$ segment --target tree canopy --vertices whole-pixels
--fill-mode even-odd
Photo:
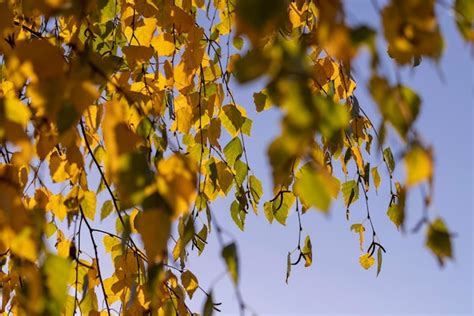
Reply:
[[[380,31],[363,24],[348,24],[343,1],[321,0],[0,0],[0,276],[2,288],[1,312],[17,315],[168,315],[213,314],[221,308],[208,287],[187,266],[190,251],[205,256],[207,242],[214,234],[221,247],[222,262],[235,286],[235,292],[242,314],[247,310],[239,285],[239,258],[236,242],[213,216],[213,202],[222,197],[230,197],[229,215],[242,232],[253,213],[276,225],[284,225],[292,209],[297,214],[299,225],[298,245],[288,253],[286,282],[291,278],[291,266],[313,264],[311,236],[304,234],[302,220],[306,212],[329,213],[334,199],[343,199],[348,227],[359,241],[361,267],[379,275],[386,250],[371,217],[369,192],[376,191],[387,199],[387,218],[399,230],[425,231],[425,244],[441,265],[453,257],[450,231],[443,219],[429,214],[433,194],[434,160],[432,145],[425,143],[415,125],[423,99],[397,76],[393,80],[383,69],[381,54],[388,54],[395,72],[431,59],[435,67],[442,55],[445,41],[436,16],[436,6],[452,12],[460,34],[471,46],[474,41],[474,1],[456,0],[451,4],[436,0],[372,1],[384,27]],[[247,112],[256,110],[264,120],[266,110],[275,107],[282,113],[278,136],[269,144],[267,154],[274,187],[264,188],[248,159],[246,143],[252,142],[252,122]],[[421,188],[424,212],[415,228],[404,226],[407,195],[415,188]],[[265,82],[265,88],[253,93],[254,104],[240,104],[232,86],[259,80]],[[369,86],[360,86],[351,64],[364,53],[368,58]],[[379,113],[377,118],[370,118],[355,95],[355,88],[368,90]],[[201,311],[192,311],[187,304],[197,290],[207,297]],[[351,207],[357,202],[365,206],[365,220],[356,223],[351,217]],[[386,141],[389,134],[396,135],[399,150],[393,150]],[[263,190],[272,192],[273,198],[263,201]],[[381,183],[385,182],[389,190],[383,193]]]

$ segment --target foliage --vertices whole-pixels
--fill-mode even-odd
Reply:
[[[360,199],[366,204],[366,216],[349,227],[358,235],[362,268],[369,269],[377,261],[377,274],[381,271],[383,246],[370,215],[368,191],[390,187],[387,215],[397,228],[404,229],[406,195],[416,186],[424,187],[424,214],[416,230],[427,224],[426,245],[442,263],[452,257],[451,236],[442,219],[430,220],[428,215],[433,187],[433,150],[419,138],[414,126],[423,100],[409,87],[391,80],[381,70],[377,40],[385,38],[389,55],[399,67],[417,66],[424,57],[438,61],[445,47],[435,11],[435,0],[390,1],[382,8],[377,8],[384,29],[379,32],[365,25],[347,25],[342,1],[230,0],[81,0],[0,0],[0,139],[2,160],[0,167],[0,246],[2,294],[2,311],[31,315],[88,314],[192,314],[186,303],[199,290],[207,296],[203,311],[205,316],[219,310],[211,291],[207,292],[186,264],[190,250],[203,254],[210,234],[214,231],[222,248],[221,256],[235,287],[241,311],[247,309],[239,289],[239,260],[237,243],[229,238],[213,216],[212,203],[221,196],[233,197],[229,215],[242,231],[251,212],[263,212],[268,221],[285,225],[291,210],[296,209],[299,225],[297,248],[288,253],[287,283],[293,265],[313,263],[313,246],[309,235],[302,238],[304,214],[313,208],[327,214],[341,190],[349,221],[351,207]],[[257,113],[276,106],[282,113],[281,132],[267,148],[273,181],[273,199],[262,202],[263,186],[251,168],[245,145],[253,129],[248,107],[238,104],[229,82],[245,83],[257,79],[266,80],[266,88],[253,94]],[[370,80],[368,88],[380,112],[380,123],[376,127],[354,95],[358,83],[351,72],[351,62],[365,50],[370,55]],[[474,42],[474,5],[471,1],[455,0],[452,8],[461,35],[468,41]],[[387,133],[395,132],[403,151],[395,156],[386,141]],[[404,160],[406,180],[394,180],[399,160]],[[107,264],[114,272],[111,276],[103,273]]]

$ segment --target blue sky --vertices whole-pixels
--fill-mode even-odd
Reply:
[[[430,217],[443,216],[450,230],[458,234],[454,241],[454,259],[441,269],[434,258],[424,246],[424,229],[416,234],[399,232],[386,216],[387,200],[386,174],[382,175],[381,194],[370,196],[371,212],[378,233],[387,251],[380,276],[375,277],[375,266],[367,272],[358,265],[359,249],[357,235],[349,231],[350,224],[364,217],[364,204],[359,202],[351,208],[352,219],[349,223],[345,219],[345,210],[340,201],[334,204],[328,217],[312,209],[303,216],[303,228],[312,238],[314,262],[310,268],[304,268],[302,264],[293,268],[289,284],[285,284],[286,253],[296,247],[298,234],[297,215],[291,212],[285,228],[277,223],[269,225],[262,213],[258,218],[251,213],[247,218],[245,232],[240,232],[230,218],[230,200],[222,199],[215,203],[212,208],[221,225],[231,232],[238,243],[241,269],[240,275],[241,287],[245,302],[260,315],[340,314],[356,315],[379,314],[390,315],[422,315],[426,314],[471,315],[473,296],[472,250],[473,206],[473,137],[474,63],[469,48],[461,39],[447,10],[437,6],[443,34],[446,40],[446,49],[439,65],[425,59],[419,67],[402,71],[402,81],[417,90],[423,101],[422,111],[416,125],[425,141],[435,146],[435,187],[434,204],[430,211]],[[264,200],[271,198],[271,175],[266,154],[267,145],[279,132],[279,111],[272,110],[256,115],[251,93],[259,89],[262,83],[256,83],[236,88],[237,101],[247,108],[250,116],[254,119],[253,136],[246,141],[251,167],[263,182],[265,193]],[[225,268],[219,256],[220,250],[215,235],[211,235],[210,242],[203,257],[191,256],[189,268],[200,277],[200,285],[207,289],[213,286],[215,300],[222,303],[223,315],[230,315],[239,312],[230,279],[221,276]],[[380,23],[369,1],[346,1],[351,23],[369,23],[378,29]],[[367,62],[362,57],[355,65],[358,88],[356,93],[361,105],[372,118],[376,118],[375,106],[366,92]],[[422,214],[419,190],[412,190],[407,209],[407,228],[413,227]],[[203,296],[196,294],[190,305],[201,309]],[[399,162],[397,176],[403,180],[403,167]],[[390,136],[389,141],[396,143],[396,136]]]

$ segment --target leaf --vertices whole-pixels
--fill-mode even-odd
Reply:
[[[159,55],[164,56],[172,56],[175,51],[175,47],[172,34],[167,32],[165,32],[161,33],[152,39],[151,44],[153,48],[157,51]]]
[[[393,173],[395,168],[395,163],[393,155],[390,148],[388,147],[386,148],[385,148],[383,152],[383,156],[386,162],[389,169],[390,173]]]
[[[356,233],[360,234],[359,235],[359,240],[361,252],[363,250],[363,246],[364,238],[365,226],[364,228],[363,224],[353,224],[350,229]]]
[[[440,264],[443,265],[445,258],[452,258],[452,250],[451,235],[442,219],[438,217],[430,224],[427,230],[426,235],[426,239],[425,243],[426,247],[430,249],[434,255],[438,257]]]
[[[407,174],[406,182],[408,186],[412,186],[416,185],[421,182],[427,180],[431,181],[433,172],[433,163],[431,153],[420,146],[417,145],[412,148],[405,156],[404,160]]]
[[[240,83],[244,83],[249,82],[256,79],[265,73],[266,73],[270,65],[271,60],[264,54],[259,50],[251,50],[238,60],[235,66],[235,75],[237,79]]]
[[[382,264],[382,251],[380,247],[379,246],[377,253],[377,276],[378,276],[381,270]]]
[[[200,255],[201,255],[206,245],[207,238],[208,234],[208,230],[207,225],[203,225],[202,229],[197,233],[198,238],[196,238],[197,246],[199,254]]]
[[[160,195],[168,202],[168,205],[172,207],[175,217],[188,211],[190,206],[194,203],[197,194],[196,189],[196,172],[197,167],[194,162],[182,155],[178,154],[174,154],[167,158],[161,160],[158,164],[158,175],[156,181]]]
[[[248,181],[251,195],[253,199],[252,205],[254,209],[255,214],[259,213],[258,212],[257,205],[255,204],[258,204],[263,194],[263,189],[262,185],[260,181],[256,176],[252,175],[248,178]]]
[[[52,314],[59,314],[64,309],[67,298],[67,289],[68,281],[72,272],[69,260],[55,255],[48,255],[43,265],[43,270],[46,277],[46,284],[50,298],[47,302],[47,310]]]
[[[351,150],[355,161],[357,166],[358,170],[363,177],[365,173],[364,164],[364,163],[362,155],[360,151],[360,148],[356,147],[351,147]]]
[[[167,252],[167,243],[171,229],[171,220],[169,216],[165,211],[157,209],[153,209],[138,213],[135,219],[135,227],[140,235],[147,254],[151,261],[155,261],[156,258],[162,258]],[[153,222],[153,226],[149,224]],[[158,224],[159,229],[156,228]]]
[[[287,263],[286,278],[286,282],[288,285],[288,281],[291,273],[291,265],[292,267],[291,258],[291,254],[292,253],[288,252],[287,259]]]
[[[312,262],[313,255],[312,254],[312,246],[311,241],[309,236],[306,236],[303,247],[302,252],[304,256],[305,262],[305,267],[307,267],[311,266]]]
[[[49,199],[48,203],[46,207],[49,210],[60,220],[58,221],[63,221],[66,216],[67,212],[67,208],[64,204],[64,196],[60,195],[51,195]]]
[[[223,152],[228,164],[231,166],[234,166],[235,162],[240,158],[243,152],[243,149],[242,144],[239,137],[235,137],[225,146]]]
[[[265,202],[264,205],[264,214],[270,224],[273,222],[274,218],[273,211],[273,207],[272,202]]]
[[[375,259],[367,253],[364,254],[359,257],[359,262],[362,267],[367,270],[375,263]]]
[[[347,208],[354,202],[358,200],[359,196],[359,190],[358,183],[353,180],[349,180],[351,181],[344,182],[342,185],[341,191],[342,191],[345,204]]]
[[[268,109],[272,107],[272,103],[269,96],[267,91],[265,89],[260,92],[256,93],[253,94],[254,103],[256,107],[257,112],[261,112]]]
[[[105,201],[101,208],[101,213],[100,218],[101,216],[101,221],[102,221],[109,216],[113,209],[114,208],[113,203],[111,200],[106,200],[108,201]]]
[[[246,214],[244,210],[242,210],[240,205],[237,201],[233,201],[230,208],[231,216],[234,222],[241,231],[244,231],[245,220]]]
[[[94,221],[96,210],[96,196],[94,192],[90,191],[85,191],[83,200],[81,202],[81,206],[85,216],[90,219]]]
[[[393,204],[388,208],[387,215],[397,228],[398,229],[402,226],[403,226],[405,216],[404,211],[400,206],[396,204]]]
[[[210,292],[206,299],[203,310],[202,315],[205,316],[212,316],[214,311],[214,305],[212,296],[212,292]]]
[[[264,213],[266,217],[270,224],[273,222],[273,219],[276,219],[280,224],[285,225],[290,209],[294,203],[296,199],[293,193],[285,191],[280,191],[274,199],[275,200],[269,201],[264,203]]]
[[[233,39],[233,45],[237,50],[241,50],[244,44],[244,40],[240,37],[239,36],[235,36]]]
[[[469,0],[455,0],[454,5],[454,10],[456,17],[456,23],[459,30],[462,35],[466,41],[474,42],[474,30],[472,26],[474,23],[474,4]]]
[[[153,127],[152,123],[148,117],[144,117],[140,122],[137,128],[137,134],[144,139],[147,139],[152,133]]]
[[[376,192],[380,186],[381,180],[380,175],[379,175],[377,167],[373,167],[371,170],[372,178],[375,186]]]
[[[15,236],[11,242],[10,247],[11,252],[18,257],[29,261],[34,263],[38,258],[38,253],[36,244],[31,233],[31,228],[26,227],[21,230],[21,232]]]
[[[232,105],[223,106],[219,115],[220,121],[221,119],[222,124],[232,137],[237,136],[243,125],[245,121],[245,119],[240,110],[236,106]]]
[[[235,284],[239,283],[238,282],[239,276],[239,266],[237,254],[237,251],[235,243],[231,243],[231,244],[226,245],[222,250],[221,254],[227,266],[227,269],[230,276],[234,283]]]
[[[181,274],[181,281],[184,287],[190,298],[191,300],[192,298],[194,293],[199,286],[199,285],[198,281],[196,277],[191,271],[187,270]]]
[[[242,185],[248,173],[248,165],[241,161],[242,160],[237,160],[234,165],[236,182],[237,182],[237,187],[243,186]]]
[[[298,196],[306,207],[315,207],[325,213],[329,211],[331,200],[336,198],[338,194],[340,185],[338,180],[331,175],[321,171],[316,171],[307,166],[300,169],[297,176],[293,189],[296,196]]]

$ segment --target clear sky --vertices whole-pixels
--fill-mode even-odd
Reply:
[[[350,222],[345,221],[345,210],[340,201],[334,204],[329,217],[314,210],[308,212],[302,217],[304,230],[311,235],[313,246],[313,265],[307,269],[300,265],[293,268],[289,284],[285,284],[286,254],[297,245],[298,227],[296,214],[291,212],[285,228],[277,223],[270,225],[262,214],[257,217],[251,214],[247,217],[245,233],[240,232],[230,218],[230,200],[221,200],[213,205],[213,210],[221,225],[226,227],[237,240],[241,266],[240,281],[245,302],[260,315],[342,314],[357,315],[377,314],[392,315],[422,315],[426,314],[471,315],[473,311],[472,231],[473,225],[473,150],[474,56],[458,34],[452,18],[446,9],[436,6],[447,46],[439,67],[425,59],[419,67],[402,71],[402,81],[419,92],[424,104],[417,125],[425,141],[434,145],[436,158],[434,207],[430,210],[431,219],[438,215],[445,219],[449,229],[458,235],[454,240],[454,260],[441,269],[434,258],[424,246],[424,232],[400,234],[386,216],[387,200],[386,173],[382,178],[382,188],[379,196],[371,195],[370,200],[373,220],[387,253],[384,257],[380,276],[375,276],[375,267],[368,271],[362,269],[358,263],[359,250],[357,235],[349,231],[350,224],[365,217],[364,203],[356,203],[351,209],[352,218]],[[247,108],[250,116],[254,119],[253,137],[245,139],[252,169],[263,182],[265,193],[264,200],[271,198],[271,175],[266,154],[267,145],[279,132],[279,111],[272,110],[256,115],[251,95],[262,83],[256,83],[236,88],[237,101]],[[236,314],[238,310],[233,289],[227,277],[219,277],[225,269],[219,255],[220,251],[214,233],[203,257],[191,256],[189,268],[198,275],[201,286],[207,289],[214,285],[214,300],[224,303],[221,307],[224,315]],[[350,23],[368,23],[379,29],[380,25],[370,1],[355,1],[346,1]],[[372,118],[376,117],[375,106],[366,92],[367,62],[362,58],[355,66],[355,78],[359,87],[356,91],[360,104]],[[422,215],[419,190],[413,190],[407,208],[407,227],[411,228]],[[201,309],[203,296],[196,294],[190,305]],[[399,163],[397,176],[403,180],[403,168]],[[387,62],[386,71],[392,68]]]

